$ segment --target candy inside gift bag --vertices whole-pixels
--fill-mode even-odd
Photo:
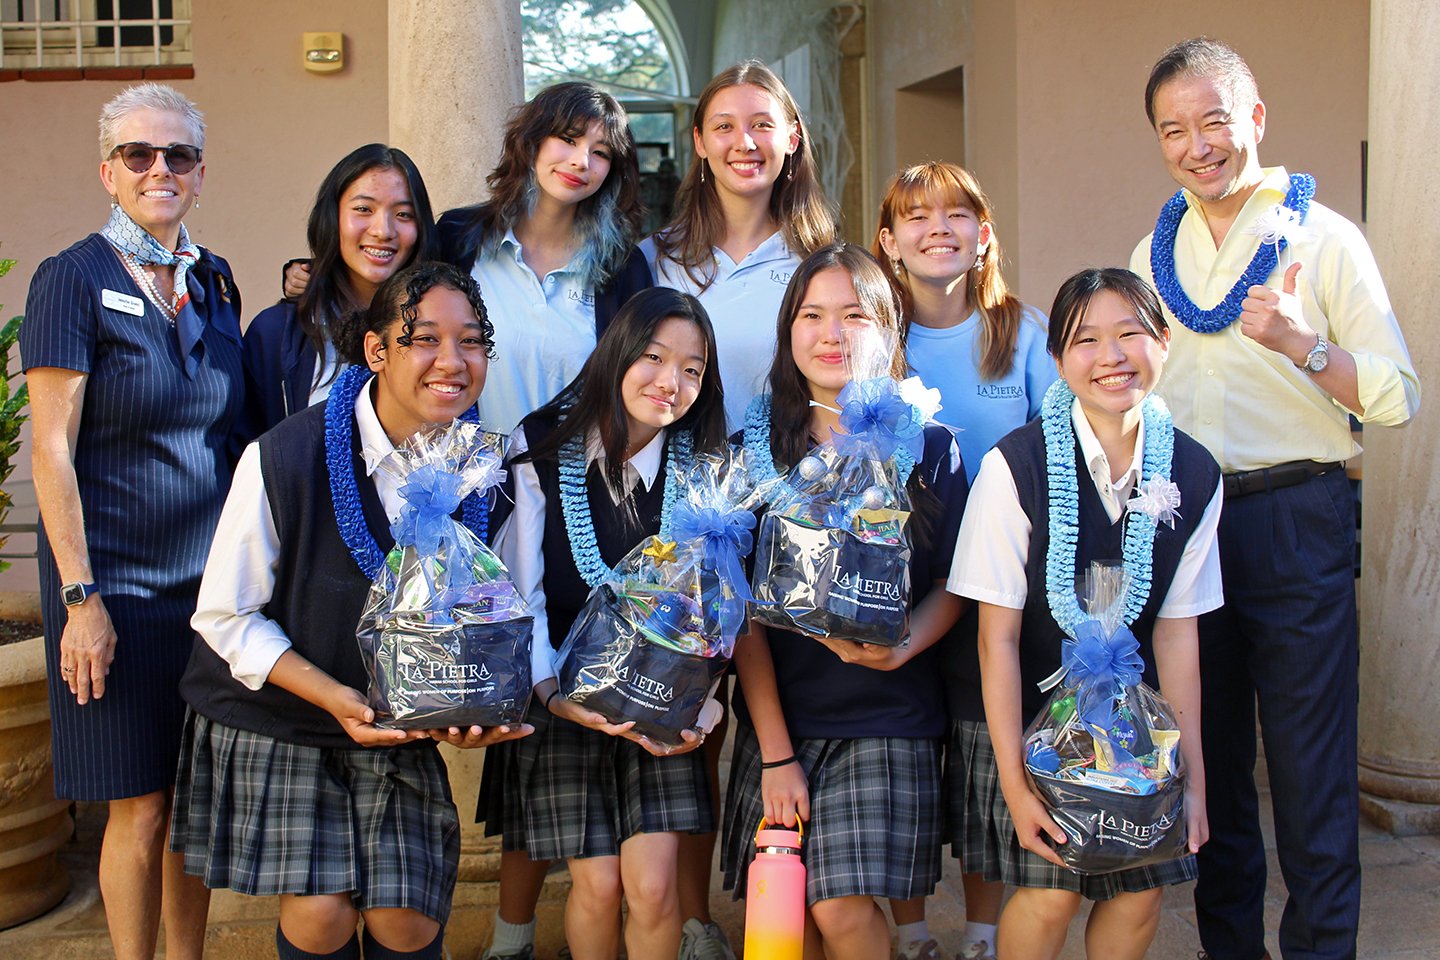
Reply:
[[[889,374],[889,361],[894,343],[873,326],[845,332],[845,354],[853,379],[838,395],[841,430],[814,448],[765,492],[768,510],[762,520],[751,587],[760,604],[753,613],[757,621],[788,630],[890,646],[902,645],[908,638],[911,544],[909,529],[911,506],[906,484],[923,450],[923,430],[939,408],[938,395],[914,378],[899,382]]]
[[[1055,851],[1068,866],[1080,873],[1104,873],[1178,858],[1187,852],[1183,798],[1185,781],[1178,722],[1169,703],[1140,679],[1144,666],[1138,641],[1120,619],[1128,579],[1118,566],[1096,565],[1082,583],[1081,595],[1090,614],[1062,644],[1062,669],[1051,679],[1060,682],[1025,734],[1025,762],[1036,791],[1069,840]]]
[[[520,723],[531,691],[529,645],[532,620],[501,562],[480,538],[488,527],[487,492],[503,479],[500,435],[486,433],[476,423],[457,420],[449,427],[421,431],[380,465],[399,481],[404,508],[390,530],[397,541],[372,584],[356,635],[371,679],[368,696],[379,726],[404,729]]]
[[[681,480],[682,493],[662,526],[662,535],[645,539],[619,562],[608,579],[593,591],[557,654],[557,674],[561,694],[616,723],[635,721],[635,730],[660,744],[682,744],[681,731],[695,724],[707,696],[730,659],[736,636],[744,629],[749,592],[742,561],[752,548],[754,517],[746,506],[753,485],[738,449],[722,457],[700,457]]]

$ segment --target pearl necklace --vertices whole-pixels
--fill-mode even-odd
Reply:
[[[172,289],[172,298],[167,302],[160,293],[153,279],[144,269],[136,258],[128,252],[120,251],[120,257],[127,270],[150,302],[165,316],[173,327],[178,313],[178,298]]]

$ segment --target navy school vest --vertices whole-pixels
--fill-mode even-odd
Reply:
[[[1019,651],[1022,685],[1023,722],[1027,725],[1049,697],[1037,685],[1059,668],[1063,633],[1051,614],[1046,593],[1046,554],[1049,543],[1048,491],[1045,468],[1045,443],[1042,420],[1037,419],[1007,435],[996,445],[1010,466],[1021,506],[1032,524],[1026,565],[1027,599],[1022,618]],[[1131,629],[1140,643],[1145,664],[1144,681],[1158,690],[1151,639],[1155,618],[1167,594],[1184,551],[1219,483],[1219,468],[1211,455],[1196,441],[1176,429],[1171,477],[1181,492],[1180,517],[1173,528],[1160,523],[1154,543],[1152,585],[1145,607]],[[1075,566],[1078,575],[1087,569],[1092,561],[1120,561],[1126,516],[1112,524],[1085,467],[1077,440],[1075,457],[1078,476],[1080,533]]]
[[[321,403],[288,418],[258,440],[266,493],[281,545],[273,596],[262,612],[284,630],[295,651],[340,682],[364,692],[368,683],[356,640],[356,628],[370,583],[340,537],[324,459],[325,404]],[[270,683],[253,692],[232,677],[228,665],[202,640],[197,640],[181,686],[182,696],[200,714],[222,724],[302,745],[349,748],[357,746],[328,712]],[[352,460],[365,521],[382,552],[393,546],[388,520],[373,483],[367,480],[357,431],[352,431]]]
[[[592,589],[581,576],[576,566],[562,510],[557,460],[545,460],[532,462],[547,501],[543,545],[544,569],[543,585],[551,644],[558,651]],[[586,487],[597,541],[603,561],[612,567],[645,538],[659,532],[668,462],[668,446],[671,440],[667,433],[659,471],[648,492],[638,481],[632,492],[633,516],[625,505],[617,508],[611,499],[602,469],[594,462],[586,474]],[[533,449],[554,427],[554,422],[532,415],[523,422],[528,446]]]

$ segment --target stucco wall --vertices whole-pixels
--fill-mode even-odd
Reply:
[[[869,176],[877,191],[894,171],[894,91],[959,65],[965,69],[966,157],[957,158],[974,169],[998,210],[998,228],[1011,262],[1007,274],[1024,298],[1046,308],[1060,280],[1083,265],[1124,263],[1174,186],[1165,173],[1143,111],[1143,91],[1150,64],[1171,42],[1206,32],[1234,43],[1255,70],[1272,123],[1260,151],[1261,161],[1315,174],[1323,202],[1356,221],[1360,213],[1360,142],[1366,136],[1369,4],[1353,0],[1218,0],[1201,8],[1117,0],[954,2],[939,0],[870,0],[868,11],[876,164]],[[1269,25],[1264,37],[1248,37],[1242,28],[1260,9]]]
[[[1151,229],[1160,204],[1175,188],[1162,167],[1156,142],[1143,113],[1143,91],[1151,63],[1169,44],[1192,35],[1211,34],[1235,45],[1252,67],[1267,105],[1269,126],[1259,152],[1262,162],[1316,175],[1319,200],[1357,222],[1360,216],[1360,143],[1366,137],[1369,47],[1369,4],[1352,0],[1217,0],[1201,8],[1166,4],[1140,7],[1126,0],[1094,0],[1065,4],[1020,0],[1017,27],[1020,229],[1026,248],[1017,277],[1023,296],[1047,306],[1061,279],[1085,265],[1125,264],[1136,241]],[[1262,36],[1237,29],[1259,10],[1264,10],[1270,24]]]
[[[305,253],[304,226],[315,191],[328,168],[353,146],[385,138],[387,127],[387,6],[379,0],[311,0],[303,5],[277,0],[252,0],[244,4],[197,4],[193,29],[195,79],[174,82],[203,109],[207,119],[206,174],[201,207],[186,218],[195,239],[230,260],[244,297],[246,319],[277,299],[280,262]],[[5,186],[0,205],[0,255],[20,261],[0,285],[6,317],[22,311],[29,280],[38,262],[102,226],[108,214],[108,198],[99,181],[96,118],[101,104],[128,83],[103,81],[41,82],[16,81],[0,84],[0,139],[6,143]],[[335,75],[309,74],[300,65],[303,31],[344,32],[347,68]],[[17,503],[11,519],[20,523],[34,520],[28,449],[23,447],[13,482]],[[24,562],[0,580],[9,589],[34,585],[33,563]],[[13,546],[30,548],[31,538],[16,537]]]

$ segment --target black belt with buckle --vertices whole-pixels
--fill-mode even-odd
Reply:
[[[1227,500],[1262,492],[1293,486],[1343,467],[1343,462],[1292,461],[1267,468],[1223,474],[1224,495]]]

